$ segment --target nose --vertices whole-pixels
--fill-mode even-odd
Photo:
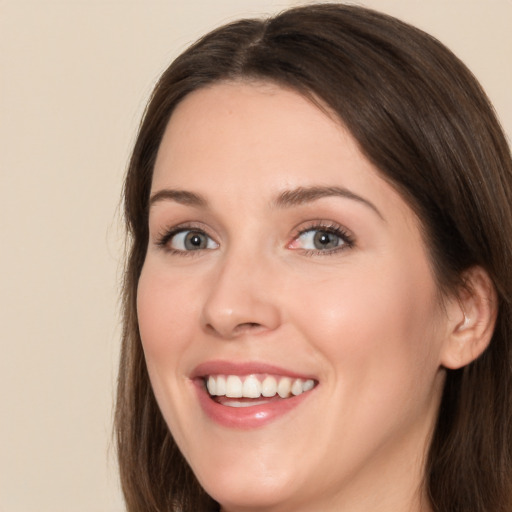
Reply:
[[[209,284],[210,289],[203,306],[202,319],[203,328],[216,336],[226,339],[234,339],[245,334],[255,334],[275,330],[280,324],[281,318],[276,287],[275,271],[269,263],[257,258],[245,257],[239,254],[230,254],[225,256],[215,269],[214,275]]]

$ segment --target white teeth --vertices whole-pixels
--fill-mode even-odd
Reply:
[[[301,379],[296,379],[293,383],[292,387],[291,388],[291,393],[296,396],[301,394],[303,391],[303,386],[301,381],[299,380]]]
[[[278,384],[277,391],[279,395],[281,398],[285,398],[289,396],[291,391],[291,379],[286,377],[285,378],[281,378]]]
[[[259,405],[263,405],[267,403],[267,401],[261,400],[262,401],[252,402],[242,402],[234,400],[227,401],[224,405],[231,407],[238,408],[251,407]]]
[[[277,383],[275,378],[270,376],[268,376],[263,380],[262,385],[262,396],[267,397],[272,397],[276,395],[277,391]]]
[[[250,376],[246,378],[243,384],[243,388],[242,392],[244,397],[253,398],[259,398],[261,395],[261,385],[258,379],[254,375],[250,375]]]
[[[229,375],[226,380],[226,391],[225,396],[233,398],[239,398],[243,396],[243,387],[242,380],[237,376]]]
[[[209,377],[207,381],[207,388],[210,395],[215,396],[217,395],[216,389],[217,389],[216,381],[214,377],[210,376]]]
[[[216,381],[216,393],[218,396],[222,396],[226,395],[226,378],[223,376],[217,376]]]
[[[311,379],[309,379],[304,382],[303,387],[304,392],[311,390],[314,386],[314,381]]]
[[[262,381],[255,375],[251,375],[244,377],[233,375],[226,376],[222,375],[215,376],[211,375],[206,380],[206,386],[208,391],[211,396],[225,396],[229,398],[257,398],[264,397],[269,398],[278,395],[282,398],[286,398],[299,395],[312,389],[315,385],[314,380],[293,379],[286,377],[276,378],[272,376],[266,376]],[[241,407],[246,402],[237,402],[232,406],[237,407]]]

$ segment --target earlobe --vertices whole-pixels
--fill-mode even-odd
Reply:
[[[477,266],[472,268],[465,272],[465,279],[466,285],[457,296],[448,305],[449,332],[443,350],[441,363],[445,368],[454,369],[459,369],[477,359],[485,350],[489,344],[493,334],[498,310],[497,294],[493,283],[486,271],[482,268]]]

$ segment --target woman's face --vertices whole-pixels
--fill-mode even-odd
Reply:
[[[176,109],[166,130],[155,164],[149,220],[150,239],[138,289],[138,312],[141,336],[151,382],[161,411],[178,445],[203,487],[228,510],[397,510],[421,491],[423,459],[436,415],[444,376],[439,364],[448,329],[417,219],[410,208],[366,159],[347,130],[298,93],[268,84],[223,83],[191,93]]]

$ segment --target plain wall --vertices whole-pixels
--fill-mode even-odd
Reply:
[[[118,297],[123,251],[118,206],[123,174],[142,110],[155,79],[175,55],[202,33],[232,18],[273,12],[301,2],[269,0],[82,0],[0,0],[0,305],[1,331],[0,379],[0,512],[112,512],[123,511],[111,438],[112,409],[120,329]],[[507,133],[512,135],[512,0],[368,0],[363,4],[393,14],[432,33],[456,52],[479,78],[494,103]]]

